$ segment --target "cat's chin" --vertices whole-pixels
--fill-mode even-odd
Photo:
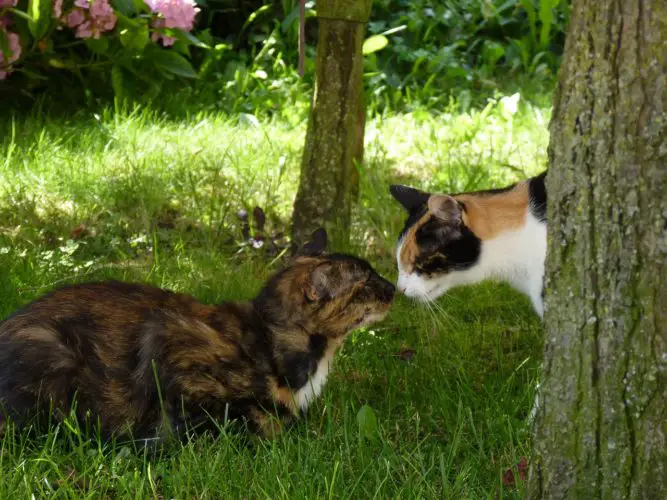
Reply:
[[[388,315],[388,309],[387,311],[372,313],[366,316],[361,323],[361,326],[367,326],[381,321]]]
[[[388,308],[386,311],[380,312],[375,312],[367,315],[363,317],[363,318],[353,325],[350,331],[372,325],[381,321],[386,317],[388,313]]]

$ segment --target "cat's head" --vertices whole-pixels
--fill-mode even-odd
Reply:
[[[374,323],[384,318],[389,310],[395,291],[394,285],[379,275],[366,260],[344,254],[326,254],[327,237],[324,229],[319,229],[285,269],[276,274],[268,283],[255,301],[255,305],[273,326],[298,326],[310,334],[318,334],[330,337],[341,337],[356,328]]]
[[[408,217],[404,228],[399,237],[397,248],[397,262],[399,274],[397,288],[407,296],[426,301],[433,300],[455,285],[470,281],[470,274],[480,255],[481,241],[469,227],[470,223],[464,202],[449,195],[431,194],[406,186],[392,185],[390,189],[391,195],[408,211]]]

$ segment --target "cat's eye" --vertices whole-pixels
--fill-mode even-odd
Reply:
[[[430,274],[437,271],[444,271],[448,264],[447,258],[443,254],[437,253],[429,256],[425,258],[420,262],[415,264],[415,267],[418,272],[423,273]]]

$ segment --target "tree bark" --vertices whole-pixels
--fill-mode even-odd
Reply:
[[[547,258],[544,372],[534,438],[534,453],[529,490],[532,498],[667,498],[667,0],[574,0],[550,128],[548,191],[548,253]]]
[[[354,163],[362,161],[363,154],[364,122],[365,111],[362,82],[363,58],[362,52],[366,23],[370,14],[372,0],[318,0],[317,7],[319,29],[316,67],[316,81],[301,167],[300,182],[295,200],[292,221],[292,236],[293,248],[297,248],[306,241],[312,232],[319,227],[324,227],[334,242],[344,245],[349,239],[351,209],[358,192],[358,174]]]

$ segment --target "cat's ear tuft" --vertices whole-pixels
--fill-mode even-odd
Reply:
[[[314,302],[333,296],[333,295],[330,291],[330,284],[329,276],[331,268],[331,264],[320,264],[312,272],[305,286],[304,293],[308,300]]]
[[[462,219],[462,213],[460,205],[453,197],[445,195],[432,195],[428,200],[428,209],[437,218],[445,222],[453,224],[460,224]]]
[[[409,212],[411,212],[426,204],[430,195],[422,191],[403,185],[391,185],[389,189],[392,196]]]
[[[299,253],[300,255],[311,256],[315,256],[320,255],[326,251],[328,239],[325,229],[319,228],[313,232],[311,236],[310,241],[305,244]]]

